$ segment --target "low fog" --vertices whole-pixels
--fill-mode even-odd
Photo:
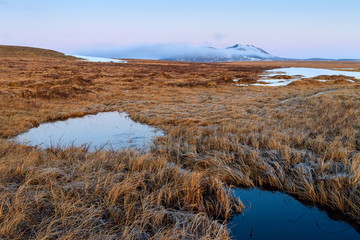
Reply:
[[[119,47],[115,48],[101,49],[86,49],[75,52],[76,54],[81,55],[98,57],[117,58],[123,58],[146,59],[151,59],[155,60],[171,58],[175,56],[177,57],[193,55],[196,56],[204,56],[204,57],[216,54],[220,54],[221,56],[223,55],[214,49],[204,46],[195,46],[184,44],[155,44],[151,45],[145,44],[140,45],[136,45]]]

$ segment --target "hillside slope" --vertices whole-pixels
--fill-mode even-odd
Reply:
[[[32,57],[53,58],[62,58],[75,59],[74,57],[65,55],[63,53],[52,50],[38,48],[30,47],[16,46],[4,45],[0,45],[0,57],[22,57],[27,58]]]

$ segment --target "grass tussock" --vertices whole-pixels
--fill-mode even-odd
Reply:
[[[225,226],[214,219],[225,219],[242,209],[241,203],[231,197],[225,184],[218,179],[199,172],[182,171],[177,165],[170,165],[165,156],[155,156],[151,154],[140,155],[133,151],[117,152],[101,152],[89,153],[85,148],[72,148],[65,150],[53,148],[43,151],[2,142],[0,151],[2,155],[0,166],[1,182],[0,207],[0,237],[15,239],[34,238],[38,239],[71,238],[81,239],[85,238],[98,239],[111,238],[132,239],[150,238],[159,239],[165,238],[214,239],[225,239],[229,235]]]

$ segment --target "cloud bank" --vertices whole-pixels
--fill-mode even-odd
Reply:
[[[158,44],[146,44],[127,46],[114,48],[102,49],[84,49],[73,53],[75,54],[98,57],[117,58],[123,58],[146,59],[150,59],[157,60],[162,59],[171,58],[175,56],[179,57],[182,56],[194,55],[199,56],[206,56],[213,55],[215,50],[206,46],[193,46],[189,44],[164,44],[160,43]]]

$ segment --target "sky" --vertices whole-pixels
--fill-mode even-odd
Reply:
[[[262,48],[271,54],[282,57],[307,58],[313,57],[334,58],[360,58],[360,0],[220,0],[95,0],[0,0],[0,45],[16,45],[29,46],[53,49],[67,53],[98,49],[109,49],[149,45],[168,44],[187,44],[197,46],[213,46],[219,48],[230,46],[237,43],[254,45]]]

